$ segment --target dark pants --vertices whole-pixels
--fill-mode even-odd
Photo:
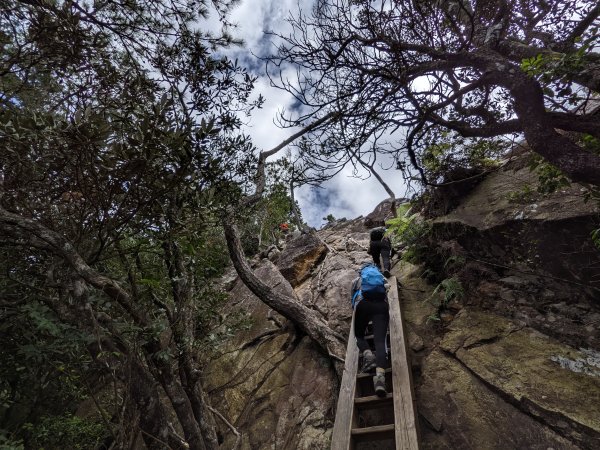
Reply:
[[[384,300],[372,300],[362,299],[356,307],[354,331],[358,347],[361,352],[370,348],[368,343],[364,338],[366,329],[369,321],[372,321],[376,360],[377,367],[386,368],[386,337],[389,321],[389,312],[388,303]]]
[[[376,265],[381,268],[380,255],[383,260],[383,270],[390,270],[390,258],[391,246],[390,242],[388,238],[384,238],[379,241],[371,241],[368,253],[372,255],[373,260]]]

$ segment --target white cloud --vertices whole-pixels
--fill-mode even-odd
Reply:
[[[266,100],[263,109],[254,112],[244,129],[252,138],[258,149],[270,149],[293,133],[293,129],[280,129],[273,121],[281,111],[289,111],[294,102],[293,96],[271,86],[266,76],[264,63],[252,55],[264,56],[274,51],[272,42],[273,37],[265,35],[264,31],[271,30],[284,35],[291,30],[285,19],[292,13],[297,14],[299,6],[306,14],[312,9],[313,0],[243,0],[232,12],[230,20],[238,25],[231,31],[234,37],[243,39],[245,44],[242,48],[236,47],[225,51],[229,56],[238,60],[258,77],[255,90],[256,94],[262,94]],[[312,226],[319,227],[325,222],[321,219],[331,213],[336,218],[345,217],[349,219],[370,213],[377,204],[389,196],[374,177],[364,180],[352,177],[352,167],[346,167],[342,172],[324,184],[322,189],[305,187],[298,189],[295,193],[305,221]],[[398,198],[405,195],[405,188],[400,172],[380,170],[380,174]],[[295,74],[290,70],[289,80],[295,79]]]
[[[267,78],[263,76],[257,80],[255,87],[255,92],[262,94],[265,98],[265,102],[262,108],[253,112],[253,113],[244,129],[252,137],[253,141],[257,148],[265,150],[272,148],[288,137],[295,130],[283,129],[275,125],[274,120],[279,113],[283,110],[289,110],[293,102],[293,98],[277,88],[271,87]]]
[[[322,192],[316,192],[314,188],[305,187],[298,189],[295,194],[300,206],[305,221],[310,225],[318,228],[326,222],[322,219],[331,213],[336,219],[344,218],[351,219],[369,214],[380,202],[390,197],[374,176],[367,179],[359,179],[353,176],[351,167],[346,167],[342,172],[332,179],[323,184]],[[392,170],[386,171],[380,170],[380,174],[398,199],[406,195],[406,189],[400,173]]]
[[[238,26],[231,31],[233,35],[244,40],[246,49],[261,56],[274,50],[270,45],[271,36],[266,36],[264,32],[269,31],[285,35],[292,29],[286,20],[292,13],[296,14],[300,7],[305,12],[310,11],[315,0],[242,0],[238,6],[232,11],[229,20]]]

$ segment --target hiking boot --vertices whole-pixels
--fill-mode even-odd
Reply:
[[[363,353],[363,359],[362,372],[365,373],[369,372],[371,370],[376,367],[376,358],[374,354],[371,350],[365,350]]]
[[[389,278],[391,275],[390,271],[386,269],[386,270],[383,271],[383,274],[385,278]]]
[[[380,397],[385,397],[386,395],[385,378],[385,373],[377,373],[373,378],[374,387],[376,395]]]

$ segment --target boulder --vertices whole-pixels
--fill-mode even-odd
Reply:
[[[393,217],[391,211],[392,199],[388,198],[375,207],[375,209],[365,217],[364,222],[364,226],[367,228],[372,228],[385,225],[385,221]],[[408,202],[408,199],[401,198],[395,200],[396,204],[396,207]]]
[[[327,252],[327,248],[323,241],[314,234],[311,233],[303,235],[296,239],[291,240],[286,246],[279,257],[277,265],[281,273],[289,282],[293,286],[297,286],[310,276],[311,271],[316,264],[320,261]]]

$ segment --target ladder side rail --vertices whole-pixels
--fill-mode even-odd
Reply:
[[[354,338],[354,311],[353,313],[352,320],[348,342],[344,369],[339,394],[336,411],[335,421],[331,441],[331,450],[347,450],[351,449],[352,441],[352,429],[354,417],[354,402],[356,386],[356,379],[358,368],[358,348]]]
[[[418,433],[412,383],[412,376],[407,354],[405,331],[400,308],[396,277],[391,277],[391,287],[389,291],[390,321],[390,334],[392,358],[392,377],[394,401],[395,432],[396,450],[418,450],[419,446],[418,439]]]

